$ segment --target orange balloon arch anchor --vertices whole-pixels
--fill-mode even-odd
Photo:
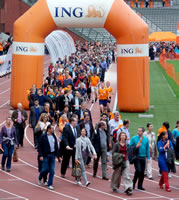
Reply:
[[[47,35],[57,27],[79,27],[83,28],[87,27],[104,28],[116,38],[117,44],[117,79],[118,101],[118,107],[121,111],[136,112],[145,112],[149,107],[150,102],[149,87],[149,70],[148,47],[148,25],[122,0],[91,0],[87,1],[79,0],[39,0],[29,10],[14,23],[14,36],[12,62],[11,95],[11,106],[16,107],[17,103],[21,102],[26,110],[28,107],[27,90],[35,83],[37,87],[41,87],[43,80],[44,43],[44,40]]]

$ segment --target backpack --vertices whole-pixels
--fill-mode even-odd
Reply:
[[[119,125],[119,127],[115,129],[114,128],[113,135],[113,142],[116,143],[117,141],[117,133],[119,129],[122,131],[121,127],[124,125]]]

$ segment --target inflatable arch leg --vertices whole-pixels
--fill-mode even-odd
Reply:
[[[57,27],[104,27],[116,38],[117,42],[118,56],[117,60],[118,98],[118,106],[121,111],[138,112],[143,112],[149,108],[149,71],[148,48],[148,26],[136,13],[131,10],[123,0],[91,0],[88,2],[80,0],[73,1],[71,0],[38,0],[38,2],[16,21],[14,25],[13,62],[12,67],[11,94],[11,106],[16,107],[18,102],[22,102],[25,109],[28,108],[27,91],[34,83],[39,87],[41,86],[43,77],[43,72],[44,38],[53,30]]]

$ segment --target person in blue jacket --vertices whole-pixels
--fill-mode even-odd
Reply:
[[[166,190],[167,192],[171,192],[169,185],[169,181],[168,174],[169,171],[167,163],[167,149],[169,148],[173,148],[172,142],[168,139],[168,135],[167,132],[163,131],[160,135],[160,141],[158,141],[157,146],[159,152],[158,163],[160,170],[162,174],[161,179],[160,177],[159,185],[162,190],[163,188],[163,184],[165,184]]]

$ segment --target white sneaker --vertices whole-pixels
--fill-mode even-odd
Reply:
[[[48,186],[48,189],[53,190],[54,190],[54,187],[52,186]]]
[[[81,186],[83,184],[79,181],[77,181],[77,185]]]
[[[48,183],[46,182],[45,181],[44,186],[48,186]]]
[[[40,187],[41,183],[41,182],[38,178],[38,184]]]
[[[168,172],[168,177],[171,178],[173,176],[169,173]]]

